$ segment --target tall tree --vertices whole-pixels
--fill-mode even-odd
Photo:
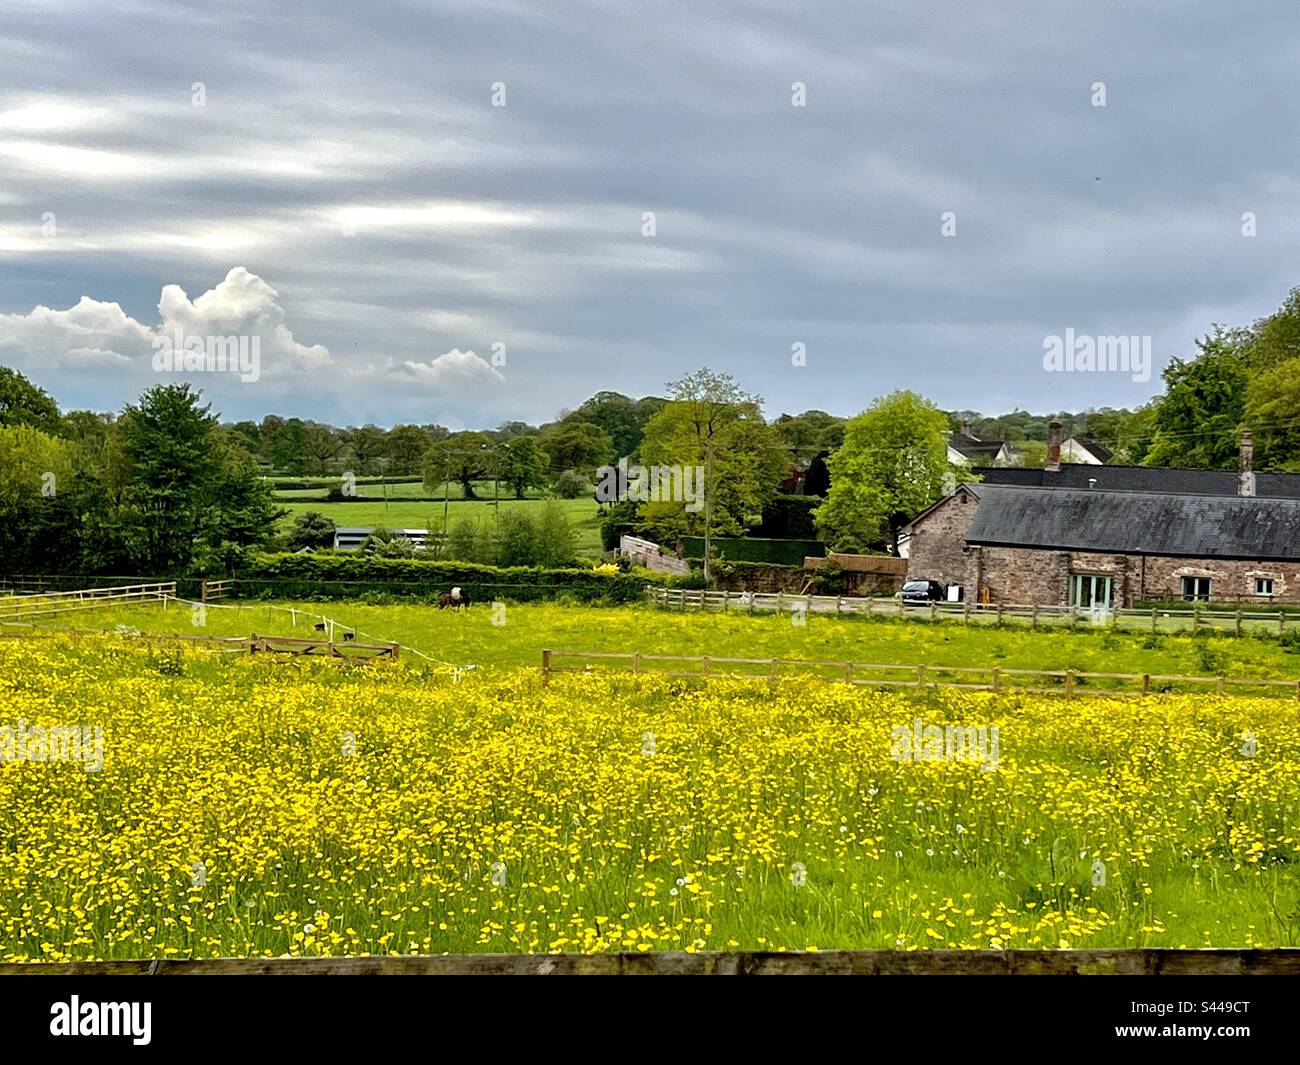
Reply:
[[[57,572],[77,561],[81,523],[73,459],[74,445],[26,424],[0,426],[0,555],[4,573]]]
[[[0,366],[0,426],[28,425],[50,435],[58,435],[61,430],[60,418],[56,403],[44,390],[35,385],[22,374],[11,368]]]
[[[497,476],[511,485],[517,499],[523,499],[528,488],[546,485],[549,466],[547,457],[538,445],[537,438],[531,435],[514,436],[500,449]]]
[[[817,526],[832,545],[859,549],[888,540],[896,554],[900,529],[941,494],[944,474],[948,472],[947,453],[948,417],[927,400],[912,392],[899,391],[877,400],[872,406],[846,423],[844,443],[829,459],[831,483],[827,498],[814,514]]]
[[[449,478],[460,482],[464,499],[477,499],[473,485],[474,480],[482,478],[488,470],[491,458],[491,441],[484,432],[465,431],[452,434],[445,439],[433,442],[426,455],[424,481],[426,488],[431,491]]]
[[[391,470],[394,474],[403,475],[422,474],[425,456],[432,442],[430,434],[422,427],[408,424],[396,426],[388,433],[388,453],[391,459]]]
[[[346,434],[346,449],[354,472],[358,474],[366,474],[374,472],[378,467],[379,460],[388,455],[388,445],[387,434],[381,429],[373,425],[367,425],[357,429],[349,430]]]
[[[188,384],[156,386],[143,393],[137,405],[127,405],[121,419],[123,449],[131,470],[122,496],[134,537],[130,552],[151,575],[175,572],[188,566],[199,534],[205,484],[213,457],[216,420]]]
[[[760,397],[742,390],[731,375],[704,368],[668,385],[672,398],[647,424],[640,450],[642,463],[703,472],[702,499],[649,501],[641,507],[641,515],[649,532],[665,540],[682,535],[737,535],[761,521],[762,508],[774,497],[780,479],[788,472],[788,452],[778,433],[763,420]]]
[[[1247,365],[1242,353],[1243,334],[1216,326],[1213,334],[1197,342],[1201,352],[1192,361],[1173,360],[1162,373],[1167,391],[1157,402],[1152,443],[1143,463],[1148,466],[1169,467],[1231,468],[1237,462],[1240,427],[1245,416]]]
[[[233,449],[218,430],[216,419],[189,384],[156,386],[144,392],[136,405],[127,405],[118,424],[127,471],[118,511],[104,515],[98,525],[101,535],[120,535],[122,554],[151,575],[179,574],[194,567],[228,566],[240,549],[266,542],[282,512],[272,504],[269,488],[250,459]],[[110,556],[112,545],[96,548]]]
[[[539,438],[539,444],[546,454],[552,470],[577,469],[590,475],[597,467],[615,462],[613,443],[609,435],[597,425],[591,422],[572,420],[565,420],[546,429]]]

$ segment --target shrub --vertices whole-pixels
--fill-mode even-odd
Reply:
[[[568,499],[574,499],[589,494],[593,491],[592,486],[585,476],[573,469],[569,469],[561,473],[552,486],[554,493],[561,498]]]
[[[288,536],[289,546],[294,549],[300,549],[305,547],[320,548],[332,547],[336,525],[332,519],[318,512],[308,510],[297,517]]]

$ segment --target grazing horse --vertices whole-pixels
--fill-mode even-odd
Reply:
[[[454,587],[451,592],[441,595],[438,600],[439,610],[450,607],[454,610],[461,607],[467,608],[470,604],[470,599],[466,592],[460,587]]]

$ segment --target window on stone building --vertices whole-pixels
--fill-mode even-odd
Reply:
[[[1114,603],[1114,590],[1113,581],[1110,576],[1093,574],[1072,574],[1070,584],[1070,606],[1099,610],[1109,609]]]
[[[1182,600],[1210,600],[1211,579],[1207,577],[1199,577],[1183,576],[1181,580]]]
[[[1254,581],[1256,595],[1265,596],[1272,596],[1274,593],[1274,582],[1273,578],[1261,578],[1257,577]]]

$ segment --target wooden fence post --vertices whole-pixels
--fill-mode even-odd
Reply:
[[[778,677],[778,659],[772,658],[771,662],[769,683],[774,690]]]
[[[927,684],[926,677],[926,666],[922,664],[918,666],[918,677],[917,682],[919,691],[924,692]]]
[[[709,656],[703,656],[702,661],[702,672],[705,677],[710,676],[710,663]]]
[[[543,686],[548,686],[551,667],[551,651],[545,648],[542,652],[542,682]]]
[[[932,601],[930,611],[930,619],[932,623],[937,620],[937,615],[938,605],[937,601]]]
[[[1150,674],[1142,674],[1142,694],[1145,695],[1149,693],[1150,681]]]
[[[1152,633],[1157,633],[1157,610],[1154,606],[1151,611],[1151,619]]]
[[[845,662],[845,682],[852,684],[853,682],[853,669],[854,669],[852,661]]]
[[[1279,610],[1278,616],[1279,634],[1283,634],[1284,630],[1285,616],[1284,611]]]
[[[1036,603],[1031,605],[1031,630],[1036,630],[1037,626],[1037,618],[1038,608]]]
[[[1073,698],[1075,689],[1075,671],[1069,668],[1066,672],[1066,694],[1067,698]]]
[[[1242,635],[1242,611],[1238,609],[1235,616],[1235,635],[1239,637]]]
[[[634,673],[639,673],[641,670],[641,652],[636,652],[633,657],[633,669]]]
[[[998,667],[994,667],[992,671],[992,677],[991,690],[995,692],[1000,691],[1000,670]]]
[[[1224,680],[1223,676],[1218,676],[1216,679],[1216,694],[1222,694],[1224,689]]]

